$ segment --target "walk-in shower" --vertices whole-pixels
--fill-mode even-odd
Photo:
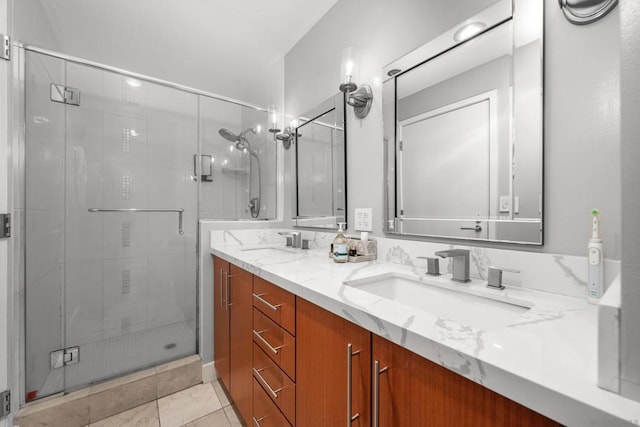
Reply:
[[[198,220],[241,220],[254,218],[269,219],[276,218],[276,148],[268,137],[251,131],[259,126],[266,127],[267,110],[211,94],[31,47],[17,49],[23,72],[19,79],[24,88],[24,139],[21,143],[22,161],[16,172],[22,195],[19,201],[22,225],[15,228],[25,274],[20,279],[25,298],[24,349],[24,401],[72,390],[198,352],[198,279]],[[247,130],[233,137],[232,147],[220,136],[222,128]],[[258,195],[252,195],[252,182],[258,183]],[[208,179],[202,179],[206,162]],[[251,203],[247,209],[247,187]],[[67,100],[66,92],[75,94]]]
[[[227,140],[235,144],[236,149],[250,155],[249,162],[249,202],[247,206],[250,212],[252,218],[258,218],[261,208],[261,179],[260,160],[256,151],[253,150],[250,143],[246,138],[247,133],[251,132],[256,135],[257,131],[253,128],[248,128],[237,135],[225,128],[221,128],[218,133]],[[253,172],[251,157],[255,158],[255,161],[257,165],[257,197],[253,197]]]

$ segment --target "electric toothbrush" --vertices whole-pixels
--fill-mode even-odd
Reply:
[[[588,275],[587,296],[588,302],[594,304],[598,303],[604,291],[603,244],[599,234],[599,219],[598,221],[599,212],[598,208],[591,211],[592,219],[592,234],[588,244]]]

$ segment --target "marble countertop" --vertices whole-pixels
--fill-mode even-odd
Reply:
[[[334,263],[325,250],[286,249],[283,245],[212,245],[211,253],[236,265],[420,355],[559,422],[571,426],[611,426],[640,424],[640,403],[625,398],[597,387],[597,307],[587,303],[585,299],[508,286],[504,291],[487,290],[483,281],[475,280],[461,286],[451,281],[449,273],[429,280],[440,286],[454,288],[463,286],[475,292],[495,292],[510,298],[527,301],[532,307],[504,326],[484,329],[450,319],[444,314],[439,315],[383,298],[343,283],[347,281],[393,272],[424,280],[424,269],[377,261],[361,263]]]

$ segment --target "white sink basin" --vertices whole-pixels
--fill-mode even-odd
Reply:
[[[420,278],[394,273],[387,273],[369,277],[344,282],[344,284],[398,303],[437,315],[443,319],[452,320],[478,329],[489,330],[497,330],[515,322],[518,318],[528,311],[532,305],[526,301],[510,298],[491,290],[484,291],[474,290],[463,284],[443,284],[435,282],[429,282],[427,278]]]
[[[252,252],[256,252],[287,253],[289,254],[297,252],[296,250],[291,248],[285,247],[274,246],[271,246],[267,247],[262,247],[244,248],[240,250],[244,252],[247,251]]]

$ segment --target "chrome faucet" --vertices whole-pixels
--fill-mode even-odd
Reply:
[[[288,237],[286,238],[288,242],[290,238],[291,240],[291,245],[287,244],[287,246],[291,246],[294,248],[301,248],[302,246],[302,239],[301,232],[297,231],[292,231],[290,232],[280,232],[277,234]]]
[[[452,268],[452,280],[459,282],[469,282],[470,260],[470,254],[469,250],[459,249],[451,249],[436,252],[435,255],[445,258],[452,258],[453,265]]]
[[[486,287],[493,289],[502,290],[506,289],[502,282],[502,272],[519,273],[521,272],[518,270],[490,266],[488,269],[488,281]]]

